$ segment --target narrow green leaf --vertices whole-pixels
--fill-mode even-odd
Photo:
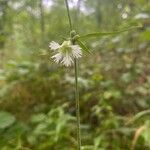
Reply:
[[[78,39],[76,40],[80,47],[86,52],[90,53],[91,54],[90,50],[89,50],[83,42]]]
[[[128,31],[132,29],[135,29],[140,27],[142,26],[134,26],[132,27],[126,28],[118,31],[110,32],[99,32],[87,34],[88,35],[79,36],[78,39],[81,39],[92,38],[105,36],[118,34],[123,32]]]
[[[127,121],[127,125],[130,124],[143,117],[146,115],[150,115],[150,109],[146,110],[145,110],[138,113],[130,120],[129,121],[128,123]]]

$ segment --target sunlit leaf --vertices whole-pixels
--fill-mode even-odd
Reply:
[[[32,116],[31,121],[34,123],[36,123],[44,121],[46,117],[45,114],[41,113],[42,114],[37,114]]]
[[[12,125],[15,121],[15,117],[11,114],[7,112],[1,111],[0,114],[0,129],[3,129],[8,127]]]

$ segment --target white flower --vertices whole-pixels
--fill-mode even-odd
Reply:
[[[78,59],[78,58],[82,57],[82,53],[81,48],[77,45],[72,45],[70,41],[65,41],[61,44],[63,45],[60,45],[57,43],[53,41],[52,41],[49,46],[51,49],[52,50],[55,52],[57,52],[50,58],[55,59],[53,60],[57,63],[60,63],[66,66],[67,67],[72,65],[73,64],[73,60],[74,58]]]

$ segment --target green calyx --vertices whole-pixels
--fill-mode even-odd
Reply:
[[[71,51],[71,46],[70,48],[71,44],[71,41],[64,41],[60,47],[60,48],[61,53],[65,53],[63,54],[68,53]]]

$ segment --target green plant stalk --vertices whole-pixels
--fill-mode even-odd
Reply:
[[[79,99],[79,95],[78,80],[78,60],[76,59],[74,59],[75,71],[75,92],[76,106],[76,111],[77,125],[77,138],[78,146],[78,150],[81,150],[81,139],[80,124],[80,108]]]
[[[79,99],[79,95],[78,80],[78,62],[76,58],[74,59],[75,75],[75,95],[76,107],[76,111],[77,127],[77,150],[81,150],[81,139],[80,124],[80,108]],[[71,33],[73,26],[72,28],[72,23],[70,14],[68,0],[65,0],[66,7],[67,11],[68,18],[70,27],[70,31]],[[75,43],[75,42],[73,39],[72,42],[73,46]],[[72,40],[72,37],[71,38]]]
[[[69,7],[68,0],[65,0],[66,7],[67,11],[68,18],[70,27],[70,32],[72,29],[72,23],[70,14]]]

